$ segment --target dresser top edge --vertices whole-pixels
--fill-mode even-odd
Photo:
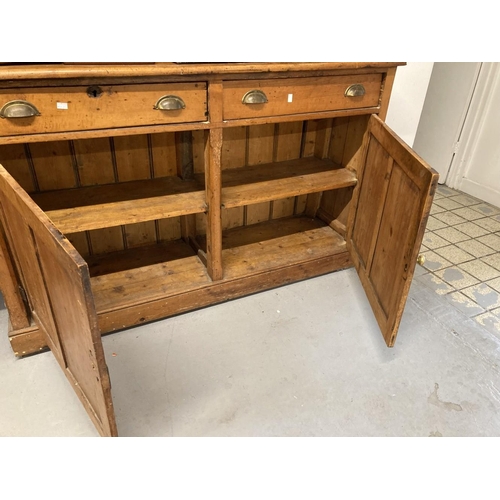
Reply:
[[[103,64],[99,63],[79,64],[56,63],[50,64],[25,64],[0,66],[0,81],[7,80],[21,80],[44,79],[88,78],[153,76],[218,75],[248,73],[261,74],[281,72],[320,71],[374,69],[390,68],[407,64],[403,62],[320,62],[274,63],[178,63],[124,64]]]

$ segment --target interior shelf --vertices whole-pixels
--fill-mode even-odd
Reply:
[[[320,219],[303,216],[294,216],[287,218],[282,218],[251,225],[234,228],[223,232],[222,245],[222,257],[225,280],[230,280],[307,262],[347,252],[346,244],[343,237]],[[206,241],[204,236],[198,236],[197,241],[201,249],[206,248]]]
[[[176,177],[164,177],[160,178],[53,191],[48,191],[32,195],[33,199],[46,213],[59,230],[64,233],[71,233],[135,223],[170,217],[204,212],[206,210],[204,184],[199,177],[186,181]]]
[[[117,251],[95,255],[88,256],[86,260],[91,278],[108,274],[136,269],[136,268],[166,263],[180,259],[194,256],[195,253],[190,245],[180,239],[174,241],[164,242]]]
[[[223,247],[222,256],[224,272],[224,279],[231,280],[266,272],[272,270],[293,266],[347,252],[345,240],[335,231],[321,220],[304,217],[294,217],[285,219],[278,219],[257,224],[228,230],[223,237]]]
[[[203,175],[198,174],[188,181],[175,177],[169,177],[43,192],[32,194],[33,199],[46,213],[60,231],[67,234],[159,219],[206,212],[204,180]],[[222,208],[230,208],[356,185],[356,175],[348,169],[342,168],[330,160],[310,157],[222,171]]]
[[[91,284],[97,311],[100,314],[141,304],[160,299],[167,301],[170,297],[195,290],[210,285],[211,281],[203,264],[189,245],[180,240],[163,245],[156,245],[109,254],[98,259],[89,260],[89,267],[91,275]],[[147,260],[141,260],[146,256]]]
[[[235,169],[222,170],[222,208],[230,208],[323,191],[337,189],[355,185],[357,181],[355,174],[346,168],[342,168],[329,159],[319,159],[315,157],[310,157],[287,161],[264,164]]]
[[[92,286],[97,312],[101,314],[163,299],[166,303],[175,296],[192,292],[211,286],[212,282],[203,263],[189,245],[180,240],[174,242],[122,251],[88,259]],[[336,257],[347,253],[345,240],[333,229],[320,220],[301,216],[275,220],[224,231],[222,255],[224,274],[221,284],[285,268]],[[205,243],[204,237],[200,235],[199,243],[202,248]]]

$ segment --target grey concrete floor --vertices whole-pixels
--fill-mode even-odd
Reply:
[[[103,337],[103,341],[110,374],[118,429],[121,436],[500,436],[500,337],[464,314],[418,280],[414,279],[395,348],[386,347],[355,271],[349,269]],[[50,352],[16,360],[4,333],[0,341],[0,436],[93,436],[97,433]],[[4,309],[0,313],[0,332],[7,332],[7,313]],[[427,271],[417,265],[417,275]]]

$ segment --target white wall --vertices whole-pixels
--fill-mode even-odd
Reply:
[[[445,183],[446,179],[455,151],[477,77],[481,64],[472,62],[435,62],[433,69],[419,125],[412,148],[440,174],[439,183]]]
[[[409,146],[413,146],[413,144],[421,115],[433,67],[434,62],[408,62],[406,66],[399,66],[397,70],[387,115],[386,122]]]
[[[470,111],[465,122],[463,134],[457,154],[457,161],[451,166],[454,174],[452,186],[500,208],[500,141],[499,137],[500,123],[500,63],[483,63],[477,85],[471,104]]]

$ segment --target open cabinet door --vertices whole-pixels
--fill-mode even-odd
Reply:
[[[438,178],[438,174],[426,164],[376,115],[371,115],[363,147],[364,158],[358,173],[358,185],[355,189],[347,236],[347,245],[353,261],[388,347],[394,345],[410,286]]]
[[[62,369],[101,435],[108,436],[117,435],[108,373],[90,285],[90,278],[87,264],[65,237],[61,234],[44,213],[0,164],[0,210],[8,241],[13,250],[34,318]]]

